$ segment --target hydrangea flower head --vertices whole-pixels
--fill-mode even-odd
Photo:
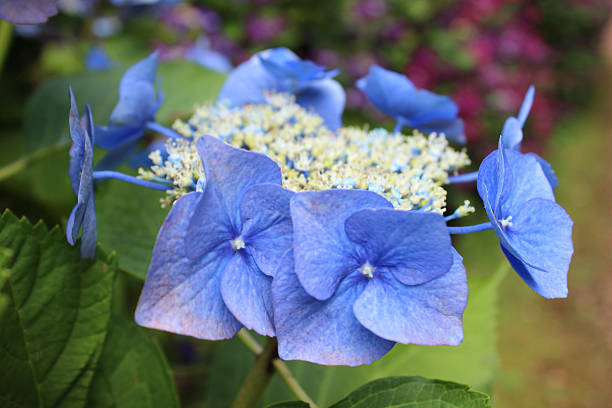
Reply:
[[[463,340],[461,317],[467,301],[467,282],[460,258],[452,248],[443,216],[432,212],[394,210],[389,202],[377,194],[368,191],[339,189],[295,194],[291,201],[291,215],[294,231],[294,250],[285,256],[273,283],[275,317],[280,357],[284,359],[299,359],[327,365],[356,365],[370,363],[385,354],[395,342],[434,345],[457,345]]]
[[[425,133],[443,133],[448,139],[465,144],[464,123],[458,116],[458,107],[451,99],[445,96],[436,94],[424,89],[417,89],[407,77],[398,73],[384,69],[375,65],[370,68],[368,75],[358,81],[356,86],[365,93],[372,104],[380,111],[394,118],[398,124],[398,128],[408,126]]]
[[[56,2],[56,0],[0,0],[0,19],[9,21],[14,24],[38,24],[45,23],[49,17],[56,15],[58,12]]]
[[[202,192],[187,193],[176,201],[161,229],[154,249],[152,261],[136,312],[136,322],[144,326],[214,340],[232,337],[243,325],[263,335],[275,335],[270,287],[273,274],[282,255],[291,245],[292,233],[289,209],[289,201],[293,193],[282,188],[280,168],[271,160],[260,154],[235,148],[212,136],[202,136],[196,143],[205,172],[206,182]]]
[[[479,169],[477,187],[494,230],[500,239],[502,250],[516,271],[531,288],[543,297],[554,298],[567,297],[567,273],[573,252],[572,235],[573,222],[566,212],[555,201],[551,186],[540,164],[536,158],[505,147],[500,137],[499,148],[484,159]]]
[[[102,169],[114,168],[133,151],[139,140],[144,134],[148,122],[152,121],[163,100],[163,94],[155,89],[155,81],[158,59],[158,53],[154,52],[145,59],[140,61],[129,68],[121,79],[119,87],[119,100],[111,114],[109,127],[96,127],[97,136],[96,143],[100,148],[111,150],[97,166]]]
[[[71,88],[69,88],[70,102],[69,126],[72,143],[70,154],[69,175],[74,193],[77,195],[77,203],[70,214],[67,225],[67,241],[74,246],[81,230],[81,257],[91,259],[95,256],[97,238],[96,215],[94,200],[93,179],[93,152],[94,139],[93,122],[90,107],[86,107],[86,115],[80,119],[75,99]]]
[[[318,115],[322,117],[327,127],[334,130],[341,126],[341,118],[345,103],[345,93],[339,83],[331,78],[336,75],[337,71],[327,71],[322,67],[310,61],[302,60],[287,48],[277,48],[262,51],[254,55],[248,60],[234,69],[229,75],[218,96],[218,101],[226,101],[233,107],[251,104],[265,103],[265,93],[270,91],[288,93],[295,95],[297,104],[308,109],[313,109]]]

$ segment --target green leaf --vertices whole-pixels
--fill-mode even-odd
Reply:
[[[145,330],[119,316],[113,316],[107,337],[90,390],[87,406],[95,408],[169,408],[178,407],[179,403],[174,387],[171,373],[166,360],[158,345],[147,335]]]
[[[10,249],[10,255],[6,256],[3,269],[9,271],[2,292],[10,300],[0,318],[0,386],[0,405],[20,407],[85,407],[87,394],[104,342],[111,313],[111,297],[116,265],[113,257],[93,262],[80,259],[78,249],[70,247],[66,242],[63,232],[56,228],[48,231],[43,222],[33,226],[25,219],[19,220],[8,210],[0,218],[0,247]]]
[[[46,149],[58,143],[69,143],[68,126],[68,114],[69,108],[68,85],[71,84],[81,112],[84,112],[85,103],[91,105],[94,120],[96,125],[107,125],[112,110],[118,101],[118,84],[126,68],[105,71],[87,72],[57,78],[47,82],[37,89],[27,102],[24,116],[27,153]],[[215,98],[224,80],[224,76],[187,61],[174,61],[160,64],[158,75],[161,79],[165,100],[155,119],[161,123],[169,123],[175,118],[189,114],[195,104]]]
[[[164,197],[166,193],[152,190],[115,180],[108,180],[96,194],[96,203],[98,226],[98,239],[101,245],[108,251],[115,251],[118,255],[120,268],[138,278],[144,280],[150,263],[154,244],[159,230],[169,210],[161,208],[160,199]]]
[[[470,294],[464,318],[464,339],[462,344],[456,347],[444,346],[423,346],[398,344],[380,360],[368,366],[352,367],[327,367],[299,361],[287,361],[288,365],[300,383],[318,405],[327,406],[349,392],[357,384],[362,384],[375,379],[398,375],[419,375],[471,384],[477,388],[487,390],[497,370],[498,358],[495,346],[496,332],[495,327],[497,292],[499,284],[507,271],[506,266],[487,278],[469,278]],[[268,403],[282,399],[290,399],[291,395],[279,378],[274,377],[263,399]]]
[[[433,407],[446,408],[485,408],[490,407],[488,396],[482,393],[470,390],[468,386],[451,382],[436,380],[431,380],[421,377],[390,377],[373,381],[350,393],[347,397],[335,404],[330,408],[379,408],[394,407],[429,408]]]
[[[310,408],[309,404],[306,403],[302,401],[282,401],[284,402],[280,402],[269,405],[265,408]]]

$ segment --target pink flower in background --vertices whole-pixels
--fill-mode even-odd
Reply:
[[[251,43],[267,42],[272,40],[279,36],[285,29],[285,23],[283,19],[279,17],[250,16],[246,20],[246,24],[245,29],[247,37]]]
[[[433,89],[437,83],[445,65],[440,59],[434,50],[425,48],[415,51],[410,61],[404,70],[404,74],[409,77],[414,84],[420,88]]]
[[[353,6],[353,11],[357,19],[364,21],[368,21],[376,19],[386,14],[388,10],[388,6],[386,0],[360,0]]]

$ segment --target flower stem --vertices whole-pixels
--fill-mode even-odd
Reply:
[[[476,181],[478,177],[478,172],[476,171],[477,172],[467,173],[455,176],[449,176],[449,183],[451,184],[464,183]]]
[[[160,184],[141,179],[118,172],[114,171],[93,171],[93,179],[95,180],[106,179],[111,178],[116,179],[147,188],[161,191],[165,191],[173,188],[173,186]]]
[[[272,363],[277,350],[276,338],[271,338],[266,344],[261,353],[257,355],[255,362],[241,388],[238,395],[234,401],[232,408],[248,408],[255,407],[274,373],[274,368]]]
[[[150,121],[146,123],[146,127],[151,130],[161,134],[171,139],[178,139],[189,140],[189,139],[181,135],[175,131],[162,125],[158,124],[158,123]]]
[[[293,375],[283,360],[278,357],[277,349],[275,349],[271,363],[275,371],[278,373],[294,396],[300,400],[309,404],[311,408],[318,408],[314,402],[307,394]],[[263,355],[266,351],[259,344],[247,331],[243,329],[238,333],[238,337],[251,352],[257,356]],[[276,341],[274,341],[275,346],[276,348]]]
[[[480,224],[468,226],[460,227],[447,227],[450,234],[464,234],[483,231],[493,229],[493,225],[489,222],[485,222]]]
[[[0,20],[0,74],[1,74],[4,62],[8,53],[10,46],[13,30],[13,25],[9,22],[4,20]]]

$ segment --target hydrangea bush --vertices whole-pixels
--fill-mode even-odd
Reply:
[[[262,358],[273,362],[298,399],[315,406],[283,365],[283,360],[301,360],[323,365],[355,366],[374,363],[399,343],[432,346],[457,346],[464,340],[463,314],[469,299],[466,268],[453,243],[453,235],[493,230],[510,265],[532,290],[546,298],[567,297],[567,273],[573,252],[571,219],[553,197],[557,181],[550,165],[536,154],[520,152],[523,130],[533,101],[534,89],[529,87],[517,117],[509,117],[500,133],[498,148],[484,159],[475,173],[462,171],[470,162],[462,138],[463,123],[452,99],[414,86],[407,77],[375,66],[357,84],[374,106],[397,121],[394,129],[340,125],[345,93],[331,77],[336,73],[299,57],[283,47],[256,54],[229,74],[217,99],[195,107],[191,118],[176,121],[170,130],[153,121],[161,99],[155,96],[156,53],[127,70],[119,89],[119,102],[111,117],[111,127],[94,127],[90,108],[81,120],[71,91],[70,126],[72,140],[70,176],[78,201],[67,224],[68,243],[75,245],[81,228],[81,255],[86,259],[95,257],[96,225],[93,185],[109,177],[166,193],[158,204],[170,209],[156,240],[146,278],[135,312],[135,321],[141,326],[207,340],[224,340],[237,335]],[[165,142],[149,154],[150,163],[140,167],[136,176],[93,166],[94,144],[110,149],[97,165],[144,133],[144,127],[157,132]],[[475,181],[482,203],[466,202],[458,208],[447,208],[446,187]],[[267,375],[255,364],[234,406],[252,406],[264,390],[252,385]],[[475,211],[485,213],[489,221],[469,226],[451,225]],[[262,350],[242,327],[273,340]],[[114,143],[98,143],[97,134]]]

